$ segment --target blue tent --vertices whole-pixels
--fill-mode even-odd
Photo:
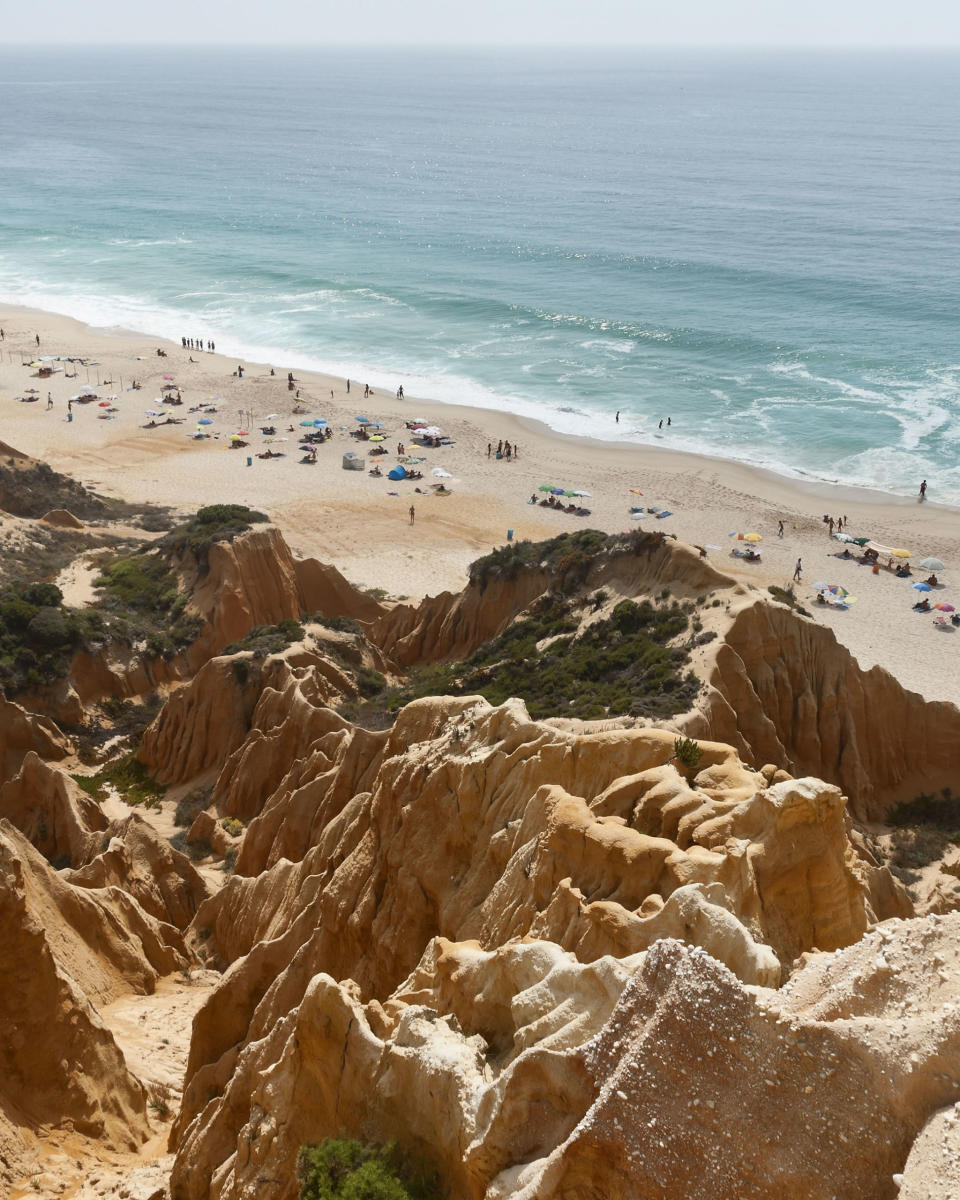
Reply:
[[[388,478],[392,480],[401,480],[406,478],[406,470],[401,466],[393,467],[388,474]]]

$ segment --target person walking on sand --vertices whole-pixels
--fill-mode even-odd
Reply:
[[[415,522],[415,508],[412,503],[409,509],[409,520],[410,526],[413,526]]]
[[[784,535],[784,524],[783,520],[779,520],[778,525],[778,537],[782,538]]]
[[[831,515],[828,520],[828,525],[829,535],[833,536],[835,523],[834,519]]]
[[[53,406],[52,394],[48,391],[47,402],[47,410],[49,411]]]
[[[793,575],[793,579],[796,583],[801,581],[802,559],[798,557]]]
[[[927,487],[927,482],[924,478],[920,486],[919,493],[921,501],[925,500],[925,498]]]

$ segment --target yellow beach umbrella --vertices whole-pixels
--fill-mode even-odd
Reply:
[[[754,532],[743,534],[743,540],[745,541],[757,543],[763,540],[762,536]]]
[[[912,555],[910,550],[900,548],[891,550],[891,556],[903,559],[910,558]]]

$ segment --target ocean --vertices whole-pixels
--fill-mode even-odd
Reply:
[[[413,395],[534,415],[560,430],[741,460],[788,474],[912,494],[926,476],[931,499],[960,504],[960,56],[956,52],[450,51],[307,49],[60,48],[0,49],[0,299],[81,317],[93,325],[207,339],[238,359],[325,370]]]

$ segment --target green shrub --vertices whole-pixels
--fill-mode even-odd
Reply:
[[[195,556],[200,567],[205,568],[209,563],[209,548],[219,542],[230,542],[236,537],[246,532],[255,524],[267,521],[267,515],[238,504],[219,504],[202,508],[185,523],[177,527],[160,540],[159,546],[176,553],[190,552]]]
[[[243,832],[244,828],[243,824],[239,819],[232,817],[222,818],[220,823],[222,828],[232,837],[239,837]]]
[[[357,1139],[327,1138],[317,1146],[302,1146],[298,1158],[298,1176],[301,1200],[439,1200],[441,1193],[437,1178],[400,1151],[395,1144],[380,1146],[364,1144]]]
[[[178,800],[175,808],[173,820],[175,825],[182,828],[191,826],[198,815],[208,807],[212,789],[206,788],[197,788],[184,795]]]
[[[676,737],[674,744],[675,757],[679,763],[688,769],[695,770],[699,764],[703,753],[699,743],[694,740],[684,737]]]
[[[305,636],[305,631],[299,623],[289,618],[275,625],[254,627],[241,641],[229,644],[221,652],[224,656],[249,651],[257,658],[281,652],[294,642],[301,641]]]
[[[107,793],[104,785],[108,784],[114,787],[126,803],[132,806],[143,804],[147,807],[157,806],[167,790],[149,775],[145,766],[131,754],[108,763],[94,776],[73,776],[76,782],[90,795],[98,799],[106,798]]]
[[[353,634],[359,634],[363,633],[363,627],[356,620],[342,616],[329,617],[315,616],[308,616],[304,619],[334,631]]]
[[[386,686],[386,679],[380,672],[363,666],[358,672],[356,677],[357,689],[363,697],[370,698],[382,692]]]
[[[898,803],[891,811],[887,818],[889,823],[898,827],[928,825],[947,830],[960,830],[960,794],[954,795],[950,787],[946,787],[938,794],[930,794],[922,793],[912,800]]]
[[[495,705],[514,695],[523,699],[534,719],[560,715],[594,719],[610,715],[672,715],[688,709],[699,689],[699,681],[688,669],[688,649],[668,644],[687,629],[688,617],[677,604],[658,607],[647,602],[622,601],[607,618],[579,631],[568,600],[548,593],[497,637],[484,645],[465,663],[436,665],[414,671],[407,684],[387,696],[386,705],[393,710],[415,698],[426,695],[479,693]]]
[[[51,583],[32,583],[23,588],[22,593],[24,600],[28,603],[40,608],[59,608],[63,601],[63,593],[57,586]]]

